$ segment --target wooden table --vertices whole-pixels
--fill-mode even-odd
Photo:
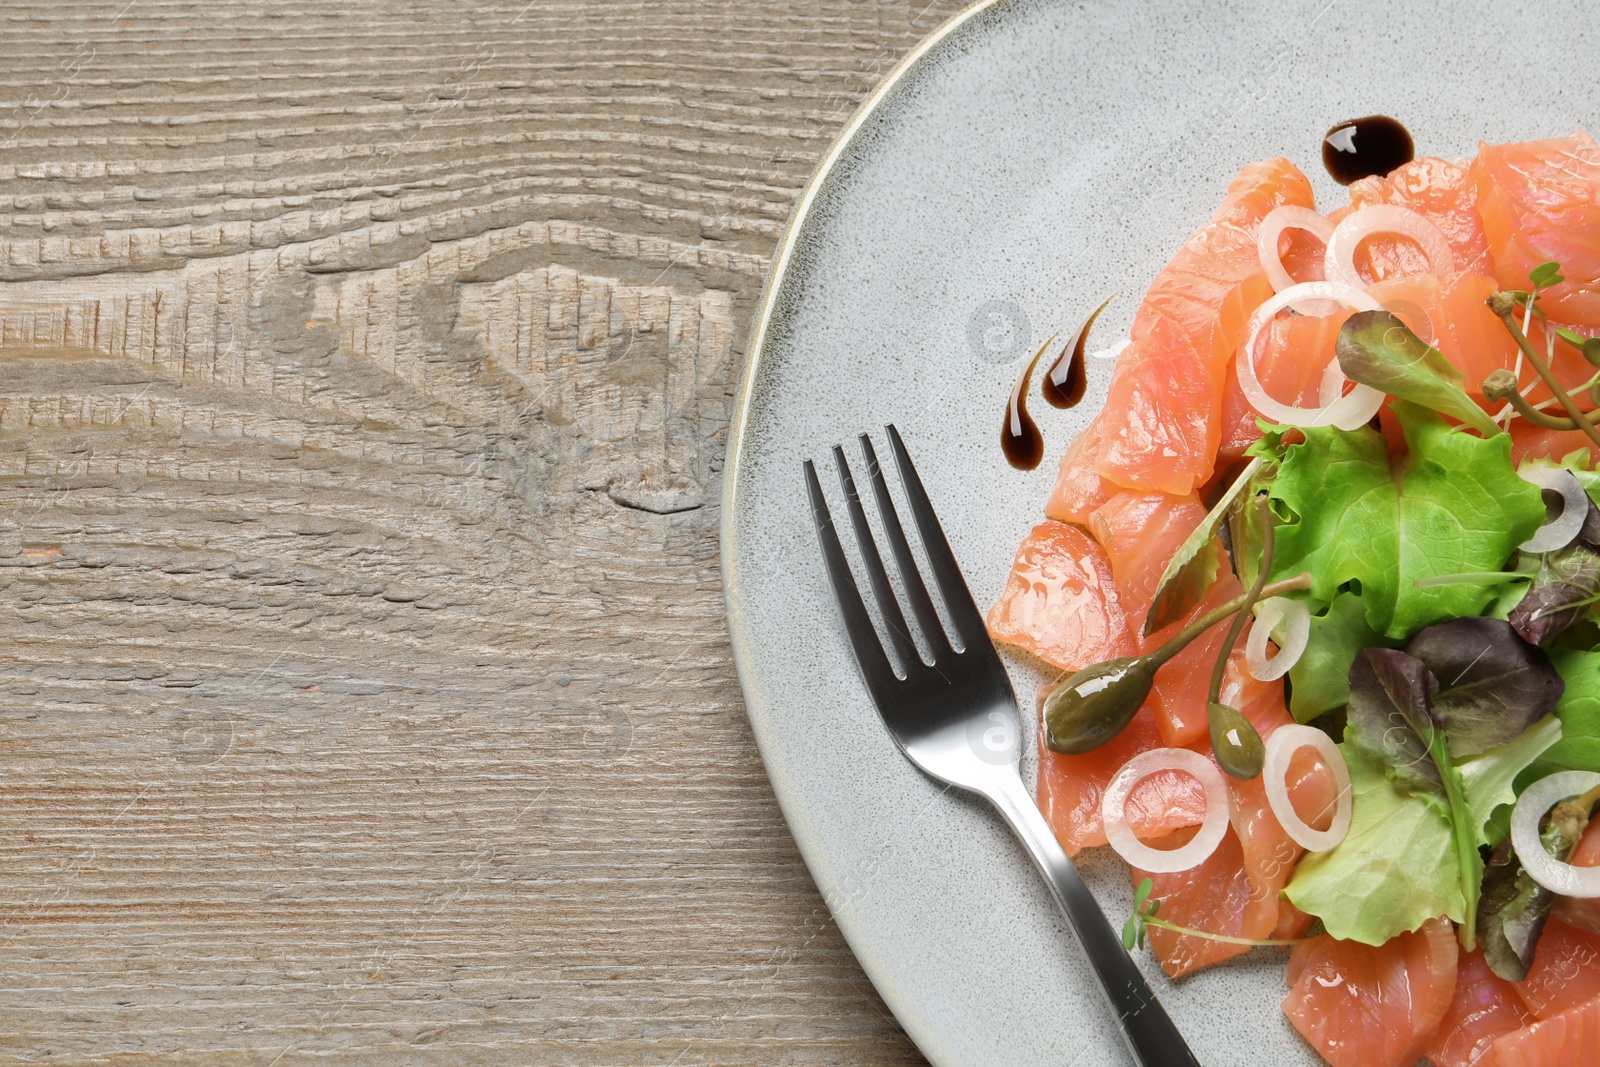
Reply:
[[[719,0],[518,0],[496,3],[269,0],[10,0],[0,10],[0,1056],[5,1062],[271,1064],[905,1064],[919,1062],[834,928],[782,821],[748,730],[723,622],[716,526],[726,430],[750,318],[771,252],[804,179],[855,105],[905,50],[960,5],[952,0],[808,0],[788,6]]]

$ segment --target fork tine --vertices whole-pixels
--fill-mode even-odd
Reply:
[[[990,646],[985,623],[966,584],[929,499],[896,427],[891,424],[885,427],[915,523],[919,531],[933,574],[955,630],[967,650]]]
[[[812,461],[806,459],[804,466],[811,506],[826,566],[855,656],[874,699],[881,702],[898,681],[879,641],[842,549]]]
[[[833,450],[847,504],[848,511],[869,583],[883,615],[890,642],[907,675],[917,666],[921,666],[920,658],[888,577],[866,516],[843,449],[836,445]]]
[[[950,651],[949,641],[918,569],[892,499],[889,494],[876,453],[869,436],[864,433],[858,437],[867,461],[873,492],[882,523],[913,612],[934,654],[936,663],[941,657],[941,653]]]

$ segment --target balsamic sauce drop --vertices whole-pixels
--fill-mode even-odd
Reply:
[[[1035,354],[1023,369],[1011,393],[1001,431],[1001,444],[1003,453],[1012,467],[1021,470],[1034,470],[1042,460],[1044,452],[1043,435],[1026,409],[1026,395],[1032,372],[1054,337],[1053,335]]]
[[[1382,115],[1372,115],[1339,123],[1328,131],[1322,142],[1322,159],[1327,170],[1336,182],[1345,186],[1364,177],[1385,175],[1415,158],[1415,146],[1410,134],[1398,120]]]
[[[1109,297],[1086,318],[1074,336],[1048,370],[1042,383],[1042,393],[1047,402],[1057,409],[1069,409],[1077,405],[1085,395],[1087,383],[1085,354],[1087,340],[1092,325],[1114,296]]]

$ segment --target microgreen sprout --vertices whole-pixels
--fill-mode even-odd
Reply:
[[[1519,354],[1516,371],[1495,371],[1483,383],[1484,394],[1489,399],[1505,399],[1517,413],[1536,425],[1549,429],[1579,429],[1600,447],[1600,431],[1586,414],[1579,409],[1572,396],[1556,378],[1547,359],[1529,340],[1528,333],[1541,289],[1554,287],[1565,280],[1554,261],[1539,265],[1530,272],[1531,291],[1499,291],[1490,296],[1487,303],[1491,311],[1500,319],[1518,346]],[[1525,358],[1566,413],[1567,419],[1546,415],[1529,405],[1517,387],[1520,380],[1520,367]],[[1589,345],[1585,342],[1579,346],[1587,359],[1590,355]],[[1516,312],[1519,303],[1523,308],[1522,323],[1518,324]],[[1552,352],[1556,333],[1549,337]],[[1595,356],[1600,359],[1600,346],[1596,346]]]
[[[1147,927],[1154,927],[1185,936],[1222,943],[1255,947],[1281,946],[1288,947],[1305,942],[1308,938],[1280,939],[1253,939],[1211,933],[1181,926],[1156,917],[1162,901],[1152,898],[1153,882],[1147,878],[1142,880],[1136,889],[1134,914],[1129,917],[1123,926],[1122,939],[1125,948],[1131,952],[1135,947],[1144,948]]]

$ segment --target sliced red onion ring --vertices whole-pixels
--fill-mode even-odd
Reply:
[[[1347,380],[1335,359],[1325,371],[1321,389],[1321,407],[1310,409],[1283,404],[1267,394],[1254,367],[1258,337],[1279,311],[1311,302],[1335,301],[1356,311],[1378,310],[1380,303],[1363,291],[1350,285],[1327,282],[1308,282],[1292,285],[1262,303],[1249,320],[1245,341],[1237,355],[1237,370],[1242,392],[1249,403],[1264,416],[1278,423],[1305,428],[1331,425],[1351,431],[1369,422],[1382,405],[1384,393],[1358,382],[1348,395],[1336,396]]]
[[[1293,205],[1283,205],[1273,209],[1263,219],[1257,233],[1258,256],[1263,271],[1276,293],[1297,284],[1282,263],[1279,248],[1280,237],[1286,229],[1299,229],[1311,233],[1326,245],[1336,228],[1328,218],[1311,208]]]
[[[1270,808],[1289,837],[1308,851],[1323,852],[1336,847],[1346,836],[1352,821],[1353,807],[1351,780],[1346,762],[1331,738],[1324,732],[1312,726],[1291,724],[1278,727],[1266,740],[1262,780]],[[1307,747],[1314,749],[1334,775],[1338,790],[1335,812],[1328,830],[1318,830],[1302,820],[1291,802],[1286,781],[1292,756],[1299,750]]]
[[[1132,866],[1148,873],[1172,873],[1187,870],[1203,862],[1220,844],[1229,824],[1228,794],[1221,772],[1211,760],[1190,749],[1160,748],[1147,751],[1130,759],[1111,780],[1102,798],[1102,820],[1108,841],[1116,852]],[[1207,809],[1199,831],[1188,843],[1176,849],[1162,850],[1152,848],[1139,841],[1125,815],[1126,803],[1136,785],[1154,773],[1173,770],[1189,774],[1199,781],[1205,793]]]
[[[1246,670],[1258,681],[1271,681],[1280,678],[1290,670],[1303,654],[1308,642],[1310,614],[1304,602],[1284,597],[1271,597],[1258,602],[1254,608],[1255,620],[1245,646]],[[1281,626],[1283,630],[1278,653],[1269,658],[1266,651],[1269,638]]]
[[[1563,500],[1561,513],[1538,529],[1533,536],[1518,546],[1521,550],[1532,553],[1543,553],[1558,550],[1570,544],[1580,531],[1587,516],[1589,499],[1585,490],[1571,471],[1565,468],[1526,468],[1518,472],[1523,479],[1543,489],[1548,489],[1560,494]]]
[[[1396,205],[1379,204],[1363,207],[1353,212],[1337,225],[1328,240],[1324,260],[1324,273],[1327,280],[1354,286],[1365,284],[1354,266],[1354,255],[1360,243],[1375,234],[1391,234],[1411,239],[1419,245],[1428,259],[1431,273],[1445,275],[1454,271],[1454,257],[1447,240],[1437,226],[1416,212]]]
[[[1584,771],[1567,771],[1550,775],[1528,786],[1518,798],[1511,818],[1511,841],[1523,868],[1534,881],[1548,890],[1564,896],[1587,899],[1600,897],[1600,867],[1582,868],[1558,860],[1546,851],[1539,837],[1539,823],[1554,805],[1566,799],[1580,795],[1600,784],[1600,773]]]

